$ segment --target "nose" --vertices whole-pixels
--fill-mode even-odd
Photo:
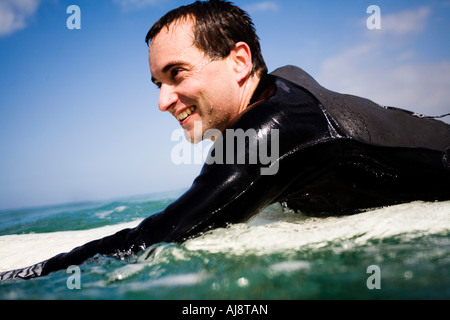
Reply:
[[[168,111],[174,106],[178,99],[178,96],[172,86],[166,84],[162,84],[160,88],[159,101],[158,106],[161,111]]]

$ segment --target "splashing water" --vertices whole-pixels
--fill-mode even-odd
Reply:
[[[433,203],[415,202],[373,210],[350,216],[322,218],[314,218],[284,210],[278,205],[272,205],[250,221],[214,230],[181,244],[159,243],[125,260],[99,256],[94,257],[79,266],[81,289],[69,290],[68,281],[72,274],[62,270],[43,277],[26,281],[17,279],[0,284],[0,299],[411,299],[450,299],[450,201]],[[17,211],[0,212],[0,221],[5,221],[0,229],[0,270],[22,267],[40,261],[84,243],[113,233],[124,228],[136,226],[142,219],[161,210],[177,196],[160,195],[137,199],[126,199],[119,202],[82,204],[22,210],[22,220],[14,224],[12,217],[17,215]],[[378,266],[380,289],[369,289],[368,282],[371,275],[368,266]],[[80,230],[69,230],[68,220]]]

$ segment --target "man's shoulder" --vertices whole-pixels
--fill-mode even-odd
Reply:
[[[334,92],[323,87],[305,71],[295,66],[290,65],[276,69],[271,75],[282,78],[308,91],[320,102],[327,117],[332,119],[338,125],[338,131],[357,141],[378,146],[428,148],[438,150],[444,150],[450,140],[450,126],[438,120],[423,118],[409,111],[397,108],[382,106],[368,99],[353,95]]]
[[[311,87],[321,87],[315,79],[302,69],[296,66],[290,65],[286,65],[288,66],[281,67],[277,69],[270,73],[271,75],[283,78],[284,79],[306,88]]]

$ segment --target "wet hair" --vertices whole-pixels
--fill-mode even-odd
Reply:
[[[148,46],[152,40],[164,27],[168,28],[174,22],[191,18],[193,22],[194,45],[212,59],[222,59],[226,58],[234,47],[236,43],[241,41],[247,43],[251,50],[253,67],[251,74],[257,73],[261,76],[267,73],[267,67],[261,53],[260,43],[250,16],[244,11],[230,2],[222,0],[210,0],[208,1],[197,1],[191,4],[177,8],[167,13],[163,16],[151,27],[146,36],[145,40]]]

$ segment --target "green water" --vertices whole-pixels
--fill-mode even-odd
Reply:
[[[225,247],[218,250],[211,250],[209,244],[214,237],[224,237],[231,232],[232,238],[247,237],[261,237],[260,228],[265,232],[278,232],[281,239],[286,233],[281,227],[268,220],[286,220],[287,214],[275,211],[265,217],[263,228],[250,225],[243,228],[222,229],[197,241],[204,248],[192,249],[192,245],[157,244],[125,260],[108,257],[96,256],[79,266],[79,272],[58,271],[47,276],[26,281],[15,279],[0,284],[0,299],[195,299],[241,299],[245,300],[266,299],[450,299],[450,228],[435,232],[411,231],[390,236],[374,238],[361,242],[361,235],[322,241],[319,246],[315,241],[294,247],[276,245],[267,251],[249,248],[242,251]],[[88,229],[98,225],[124,221],[137,217],[145,216],[170,202],[170,198],[121,201],[108,204],[72,205],[42,210],[36,215],[36,208],[22,213],[39,227],[55,225],[50,231],[58,230],[67,216],[84,213],[92,219],[84,227]],[[450,204],[446,203],[438,209],[443,224],[448,224]],[[21,230],[24,221],[15,225],[11,222],[4,224],[3,234],[10,230]],[[81,221],[88,221],[79,214],[77,227],[82,229]],[[10,211],[0,214],[4,218],[15,213]],[[319,221],[310,228],[319,227],[324,223]],[[294,222],[301,227],[303,220]],[[254,241],[259,244],[264,238]],[[375,266],[375,272],[368,266]]]

